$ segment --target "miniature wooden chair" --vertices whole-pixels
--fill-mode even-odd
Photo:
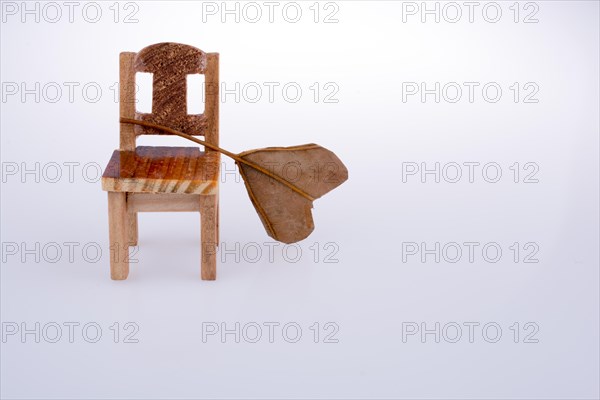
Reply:
[[[220,153],[207,148],[202,151],[195,147],[136,147],[136,136],[141,135],[166,134],[160,131],[142,126],[120,123],[120,150],[115,150],[102,177],[102,189],[108,192],[110,257],[111,278],[117,280],[126,279],[129,272],[128,247],[137,245],[138,239],[137,213],[159,211],[199,211],[201,215],[201,279],[206,280],[216,280],[216,249],[219,233],[218,217],[219,211],[218,195],[219,189]],[[143,48],[139,53],[126,52],[120,53],[120,117],[156,123],[192,135],[204,136],[206,142],[218,146],[219,130],[219,53],[206,53],[192,46],[174,43],[160,43]],[[205,74],[205,110],[203,114],[194,115],[187,114],[187,74]],[[135,108],[135,72],[153,72],[152,113],[138,113]]]

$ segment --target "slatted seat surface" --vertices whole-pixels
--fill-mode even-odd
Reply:
[[[102,181],[102,188],[106,191],[146,193],[172,193],[201,194],[205,195],[216,194],[218,190],[219,168],[220,158],[218,152],[201,152],[197,147],[169,147],[139,146],[133,151],[125,151],[115,150],[103,174]]]

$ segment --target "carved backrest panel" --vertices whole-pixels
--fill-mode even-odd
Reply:
[[[196,47],[175,43],[160,43],[146,47],[137,53],[121,53],[120,78],[121,116],[155,123],[193,135],[204,136],[207,141],[218,145],[218,90],[219,86],[217,53],[206,53]],[[203,114],[187,114],[187,74],[205,74],[205,110]],[[153,73],[152,102],[152,113],[139,113],[135,109],[135,76],[137,72]],[[135,136],[146,134],[165,134],[164,132],[140,126],[125,126],[121,126],[121,147],[130,148],[133,134],[133,145],[135,149]]]

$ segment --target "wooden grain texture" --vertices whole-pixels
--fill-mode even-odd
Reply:
[[[136,113],[135,108],[136,100],[135,95],[136,91],[135,84],[135,72],[133,66],[134,60],[136,53],[130,52],[124,52],[120,54],[120,69],[119,98],[120,116],[127,118],[134,118]],[[129,124],[120,123],[120,144],[119,148],[122,150],[135,150],[135,136],[134,127]]]
[[[205,133],[205,140],[209,143],[219,147],[219,102],[220,104],[219,91],[220,84],[219,77],[219,53],[207,53],[207,66],[205,76],[205,109],[204,114],[207,121],[207,129]],[[209,149],[206,149],[206,151],[213,151]]]
[[[128,251],[129,245],[127,224],[128,220],[126,200],[126,194],[118,192],[108,192],[109,226],[110,265],[111,277],[114,280],[123,280],[127,278],[129,273],[129,256]]]
[[[128,221],[128,234],[129,242],[130,246],[138,246],[138,217],[137,212],[132,210],[129,206],[129,194],[127,194],[127,199]]]
[[[271,171],[294,185],[308,196],[304,196],[264,174],[243,163],[238,163],[251,200],[269,236],[284,243],[293,243],[304,239],[313,231],[314,227],[311,210],[312,206],[312,199],[317,199],[341,184],[348,179],[348,172],[345,166],[334,153],[316,144],[308,144],[291,147],[276,147],[253,150],[239,154],[242,158],[260,165],[269,166]]]
[[[128,193],[128,209],[132,212],[200,212],[200,199],[201,195],[177,194],[149,193]]]
[[[208,118],[206,113],[200,114],[187,114],[187,74],[215,74],[212,70],[207,72],[207,55],[201,50],[191,46],[175,43],[160,43],[143,48],[135,57],[133,67],[136,72],[145,72],[153,74],[152,98],[152,113],[136,113],[135,118],[141,120],[166,126],[191,135],[205,135],[211,122]],[[150,128],[135,125],[134,130],[137,134],[165,134],[163,132]]]
[[[217,205],[218,199],[215,194],[210,196],[200,196],[200,203],[201,227],[201,280],[216,280],[216,263],[217,241]]]
[[[190,147],[162,147],[140,146],[134,151],[114,151],[102,177],[102,184],[103,190],[110,191],[148,193],[162,193],[215,194],[218,186],[220,157],[216,152],[200,152],[198,148]]]

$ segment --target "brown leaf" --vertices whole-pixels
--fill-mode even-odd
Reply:
[[[237,162],[252,202],[269,236],[284,243],[294,243],[307,237],[315,229],[311,212],[312,200],[317,199],[348,179],[348,170],[334,153],[316,144],[307,144],[293,147],[272,147],[247,151],[238,155],[245,160],[252,162],[283,178],[306,194],[305,196],[246,164]]]

